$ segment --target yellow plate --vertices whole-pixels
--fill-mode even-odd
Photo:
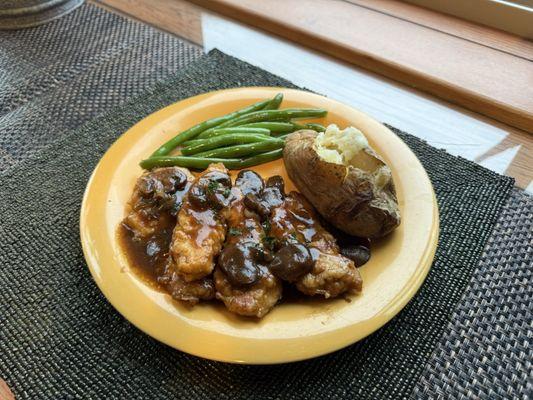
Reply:
[[[435,253],[438,237],[438,210],[432,186],[424,169],[416,157],[404,143],[386,127],[364,114],[348,106],[312,93],[282,88],[239,88],[208,93],[180,101],[150,115],[131,128],[117,140],[100,160],[87,186],[82,205],[80,223],[81,241],[88,266],[98,286],[113,306],[138,328],[162,342],[182,351],[206,358],[230,362],[257,364],[289,362],[314,357],[342,348],[363,338],[378,329],[398,313],[415,294],[426,277]],[[391,167],[398,194],[403,223],[395,232],[373,246],[371,259],[361,270],[364,284],[363,293],[348,302],[342,299],[305,301],[278,305],[260,321],[241,318],[227,312],[221,304],[214,302],[201,304],[191,309],[172,301],[170,296],[153,289],[131,271],[117,243],[115,231],[124,214],[124,209],[136,179],[143,172],[137,163],[178,132],[206,119],[222,115],[260,100],[272,97],[280,91],[285,95],[282,107],[319,107],[329,110],[328,117],[318,121],[324,124],[335,123],[342,127],[352,125],[362,130],[371,144]],[[289,191],[293,186],[286,176],[282,160],[253,168],[265,177],[276,174],[284,175]]]

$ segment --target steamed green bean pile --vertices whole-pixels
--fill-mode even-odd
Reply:
[[[140,163],[141,167],[145,169],[167,166],[178,166],[196,169],[206,169],[210,163],[223,163],[228,169],[240,169],[272,161],[282,157],[285,139],[288,134],[301,129],[310,129],[320,132],[325,130],[323,125],[316,123],[299,124],[292,120],[299,119],[308,119],[325,117],[327,113],[325,109],[299,108],[279,109],[284,96],[280,93],[271,99],[262,101],[220,117],[213,118],[198,124],[180,133],[159,147],[151,156]],[[181,154],[176,155],[170,153],[179,148]]]

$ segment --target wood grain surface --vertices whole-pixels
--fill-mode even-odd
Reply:
[[[117,11],[130,17],[149,24],[159,29],[167,31],[200,45],[202,44],[202,38],[201,15],[200,8],[186,1],[179,0],[93,0],[93,2],[113,11]]]
[[[2,379],[0,377],[0,400],[14,400],[15,398],[9,387],[7,386],[6,382]]]
[[[474,23],[444,14],[403,2],[391,0],[345,0],[351,3],[408,21],[412,23],[436,30],[444,33],[477,43],[481,45],[533,61],[533,42],[524,38],[517,36],[492,28]]]
[[[222,14],[362,67],[454,103],[533,133],[533,65],[529,57],[519,56],[490,47],[391,15],[346,1],[335,0],[190,0],[196,4]]]

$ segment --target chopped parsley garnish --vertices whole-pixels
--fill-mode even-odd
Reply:
[[[242,231],[241,230],[237,228],[231,227],[228,231],[229,235],[234,236],[241,235],[242,233]]]
[[[290,235],[293,240],[297,241],[298,239],[295,233],[293,231]]]
[[[262,225],[265,232],[270,232],[271,226],[270,221],[266,220],[267,221],[264,221]]]
[[[215,181],[211,181],[208,183],[207,190],[208,192],[212,194],[213,193],[218,189],[219,185],[219,183]]]
[[[265,247],[271,250],[277,245],[278,241],[275,237],[271,236],[267,236],[265,235],[261,238]]]
[[[223,195],[226,199],[227,198],[229,197],[231,193],[231,189],[227,188],[226,188],[223,193]]]

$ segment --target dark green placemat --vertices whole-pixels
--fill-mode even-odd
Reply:
[[[78,227],[80,202],[88,178],[98,160],[114,140],[130,126],[146,115],[174,101],[211,90],[240,86],[266,85],[295,87],[288,82],[214,50],[169,80],[129,104],[93,121],[43,152],[35,159],[11,169],[0,178],[0,372],[20,398],[209,398],[224,399],[247,398],[404,398],[410,394],[421,372],[476,265],[486,240],[512,187],[513,181],[460,158],[454,157],[406,133],[394,130],[412,148],[426,168],[435,187],[441,214],[441,237],[434,265],[422,289],[398,317],[370,337],[341,351],[309,361],[275,366],[243,366],[213,362],[187,355],[156,342],[125,321],[107,302],[91,279],[80,249]]]

